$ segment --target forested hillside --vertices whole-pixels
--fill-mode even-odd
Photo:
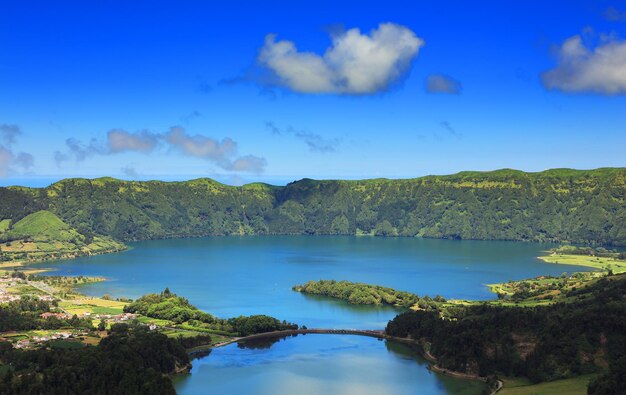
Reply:
[[[626,365],[626,305],[624,296],[626,291],[626,275],[608,276],[584,286],[568,291],[568,300],[547,306],[525,307],[507,307],[484,304],[474,304],[461,308],[455,320],[442,320],[437,312],[418,311],[406,312],[395,317],[385,328],[388,335],[428,342],[430,353],[435,356],[440,367],[484,376],[498,374],[509,376],[524,376],[535,382],[549,381],[596,372],[605,372],[590,387],[590,394],[622,394],[626,387],[623,370]]]
[[[366,234],[386,236],[418,236],[438,238],[556,241],[626,245],[626,168],[607,169],[585,171],[562,169],[533,173],[510,170],[487,172],[464,172],[448,176],[431,176],[414,179],[397,180],[379,179],[356,181],[318,181],[305,179],[280,187],[257,183],[238,187],[227,186],[209,179],[201,179],[184,182],[130,182],[107,178],[94,179],[65,179],[41,190],[18,187],[0,188],[0,218],[17,220],[37,210],[49,210],[76,229],[114,237],[124,241],[166,237],[241,234]]]

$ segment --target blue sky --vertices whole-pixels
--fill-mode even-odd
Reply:
[[[156,7],[154,2],[52,2],[14,1],[2,4],[0,31],[0,185],[16,184],[41,185],[60,178],[112,176],[127,179],[185,179],[208,176],[233,185],[257,180],[280,184],[301,178],[401,178],[508,167],[534,172],[555,167],[591,168],[626,165],[626,1],[478,2],[449,1],[373,2],[225,2],[221,5],[182,1]]]

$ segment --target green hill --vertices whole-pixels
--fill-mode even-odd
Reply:
[[[304,179],[281,187],[258,183],[235,187],[224,185],[210,179],[200,179],[183,182],[130,182],[111,178],[62,180],[46,188],[34,189],[20,187],[0,188],[0,218],[20,219],[26,215],[43,209],[52,212],[75,229],[111,236],[119,240],[138,240],[154,238],[257,234],[327,234],[426,237],[436,238],[570,242],[592,244],[626,245],[626,168],[604,168],[593,170],[556,169],[535,173],[506,169],[489,172],[463,172],[453,175],[398,180],[378,179],[353,181]]]
[[[30,238],[34,240],[49,240],[68,241],[80,239],[82,236],[59,218],[51,212],[42,210],[27,216],[16,223],[12,227],[7,233],[7,237],[15,239],[21,239]]]
[[[14,224],[8,219],[2,220],[0,228],[0,260],[9,261],[29,262],[97,254],[125,249],[124,245],[108,237],[90,234],[82,234],[64,222],[52,212],[42,210],[28,215]]]

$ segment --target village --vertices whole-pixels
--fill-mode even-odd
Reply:
[[[20,331],[0,332],[0,341],[9,341],[16,349],[32,349],[45,346],[68,348],[90,344],[97,344],[101,338],[106,337],[108,329],[114,324],[121,323],[134,324],[146,326],[150,331],[155,330],[160,327],[149,318],[122,311],[127,302],[116,300],[112,300],[108,297],[102,298],[88,297],[77,292],[74,288],[77,280],[71,277],[45,276],[38,275],[44,271],[40,269],[13,270],[0,270],[0,305],[22,301],[39,301],[48,302],[51,306],[50,310],[39,314],[39,318],[45,323],[51,322],[50,326],[59,326],[58,322],[73,322],[80,321],[90,323],[90,327],[75,327],[69,325],[56,329],[36,329]],[[84,283],[102,281],[102,278],[94,278],[82,277],[79,282]],[[157,322],[162,325],[168,324],[164,322]]]

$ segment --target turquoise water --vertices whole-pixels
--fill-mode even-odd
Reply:
[[[98,296],[105,294],[135,298],[145,293],[160,292],[166,287],[187,298],[201,309],[223,318],[241,315],[265,314],[310,327],[382,329],[399,311],[391,307],[357,306],[323,297],[308,296],[292,291],[291,287],[309,280],[328,279],[356,281],[382,285],[423,295],[441,295],[447,298],[478,299],[494,298],[484,284],[585,269],[571,266],[546,264],[535,258],[551,245],[508,242],[464,241],[405,238],[278,236],[257,236],[159,240],[133,243],[131,250],[123,253],[81,258],[41,266],[54,267],[56,274],[105,276],[109,281],[81,287],[83,293]],[[361,393],[478,394],[481,390],[476,385],[435,375],[426,370],[424,362],[402,345],[356,336],[308,335],[283,340],[267,348],[239,348],[235,344],[216,350],[210,355],[196,360],[191,374],[176,381],[180,394],[231,393],[287,394],[296,393]]]

